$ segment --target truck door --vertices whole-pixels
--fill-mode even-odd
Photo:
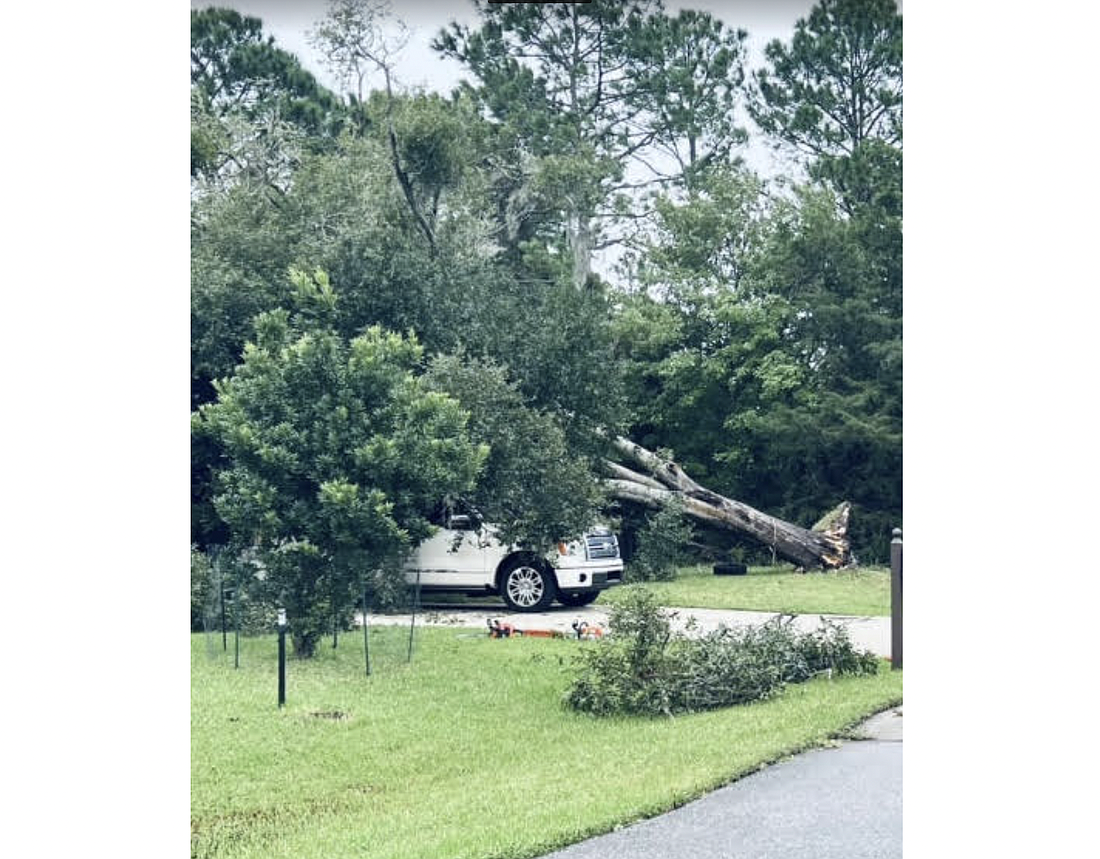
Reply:
[[[420,545],[416,554],[421,584],[426,587],[479,588],[486,584],[486,549],[478,531],[478,524],[472,516],[452,515],[447,517],[447,525],[439,529],[436,534]]]

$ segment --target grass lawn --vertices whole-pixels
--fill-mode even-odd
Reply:
[[[795,573],[791,567],[751,567],[747,576],[714,576],[711,566],[682,567],[673,581],[649,582],[615,588],[601,595],[596,605],[614,603],[633,587],[643,586],[655,593],[660,604],[668,606],[773,611],[800,614],[831,614],[869,616],[888,616],[890,612],[890,575],[887,568],[865,568],[824,573]]]
[[[192,636],[192,856],[197,857],[326,857],[384,857],[388,859],[534,856],[635,819],[665,811],[786,754],[819,743],[864,716],[901,701],[902,677],[885,666],[876,677],[820,680],[790,687],[773,701],[671,719],[597,719],[568,712],[560,704],[573,654],[588,645],[568,640],[526,639],[492,640],[472,630],[419,629],[413,664],[404,664],[407,629],[377,626],[372,632],[373,677],[363,677],[362,635],[347,634],[335,651],[323,641],[313,662],[288,661],[287,708],[276,709],[276,649],[273,637],[242,640],[240,670],[222,656],[220,637]]]

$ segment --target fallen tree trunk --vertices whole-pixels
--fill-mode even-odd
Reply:
[[[614,476],[604,482],[614,497],[655,509],[678,501],[687,515],[751,539],[771,548],[775,555],[804,568],[836,569],[853,563],[847,531],[850,517],[850,503],[843,502],[827,514],[810,530],[759,511],[744,503],[728,498],[699,485],[686,474],[680,466],[620,436],[612,441],[616,451],[650,473],[641,474],[614,462],[606,461],[607,470]]]

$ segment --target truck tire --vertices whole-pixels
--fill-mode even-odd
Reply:
[[[566,606],[573,607],[579,607],[588,605],[595,601],[599,595],[600,591],[590,591],[588,592],[559,593],[558,598],[559,602]]]
[[[545,610],[552,604],[557,594],[556,583],[552,572],[545,563],[529,558],[520,557],[509,561],[503,569],[500,576],[500,594],[506,605],[515,612],[536,612]]]

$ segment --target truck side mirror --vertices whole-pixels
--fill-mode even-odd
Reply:
[[[474,530],[475,524],[470,516],[460,514],[451,516],[448,522],[448,526],[451,530],[466,531]]]

